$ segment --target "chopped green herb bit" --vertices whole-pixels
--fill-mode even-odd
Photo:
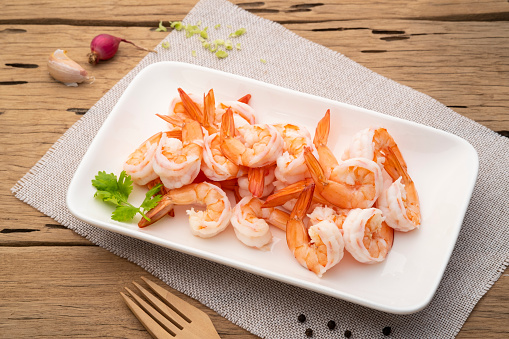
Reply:
[[[213,43],[217,45],[224,45],[225,43],[226,42],[222,39],[215,39]]]
[[[218,24],[214,26],[215,29],[219,29],[221,26],[221,24]]]
[[[245,28],[241,28],[239,29],[233,33],[232,33],[228,36],[233,37],[238,37],[246,33],[246,29]]]
[[[159,22],[159,27],[155,30],[158,32],[162,31],[166,32],[167,30],[167,29],[162,23],[162,21]]]
[[[216,52],[218,48],[218,45],[214,44],[211,44],[209,48],[210,51],[212,52]]]
[[[164,48],[167,49],[169,49],[169,45],[170,46],[168,42],[169,41],[165,41],[160,45]]]
[[[208,39],[208,35],[206,30],[201,30],[200,33],[200,37],[204,39]]]
[[[209,49],[210,45],[210,43],[206,41],[202,43],[202,46],[207,49]]]
[[[240,43],[238,43],[235,45],[237,50],[241,50],[241,46]]]
[[[225,48],[228,50],[232,50],[233,48],[233,46],[231,40],[226,40],[225,44]]]
[[[266,60],[262,58],[263,59],[260,59],[261,62],[265,64],[268,62]]]
[[[228,53],[224,51],[220,50],[215,53],[216,57],[221,58],[219,59],[226,58],[228,55]]]
[[[184,27],[184,26],[181,21],[176,21],[171,23],[171,27],[174,28],[178,31],[182,30]]]
[[[227,28],[231,29],[233,27],[231,25],[227,25]]]
[[[196,24],[196,26],[201,26],[201,20],[197,22],[199,23]]]
[[[198,39],[201,43],[202,41],[202,43],[206,41],[206,39],[200,36],[199,35]]]
[[[192,54],[193,57],[196,57],[197,55],[196,51],[194,49],[191,54]]]

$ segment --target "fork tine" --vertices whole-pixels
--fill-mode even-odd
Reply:
[[[149,304],[128,288],[124,287],[140,306],[156,320],[158,321],[160,325],[168,331],[171,335],[176,336],[176,332],[177,333],[184,328],[177,323],[172,321],[172,319],[168,319],[162,315]]]
[[[185,320],[191,323],[191,319],[184,315],[186,314],[191,314],[194,312],[202,312],[202,311],[181,299],[176,296],[160,286],[144,277],[141,277],[154,292],[162,298],[168,301],[176,312],[181,313]]]
[[[164,314],[171,319],[174,324],[179,327],[182,328],[186,321],[190,322],[188,318],[184,318],[177,312],[155,296],[143,287],[137,283],[133,281],[133,283],[147,299],[158,311]]]
[[[119,292],[131,310],[146,329],[154,338],[161,339],[174,339],[174,337],[170,334],[154,320],[146,313],[133,301],[129,298],[122,292]]]
[[[161,298],[167,301],[175,312],[182,315],[184,319],[187,319],[191,325],[192,330],[202,338],[220,338],[210,318],[206,313],[181,299],[167,290],[161,287],[155,283],[143,277],[141,277],[156,294]]]

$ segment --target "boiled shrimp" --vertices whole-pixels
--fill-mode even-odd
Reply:
[[[202,183],[192,184],[176,189],[171,190],[166,194],[162,198],[158,205],[145,214],[151,220],[141,219],[138,225],[140,227],[145,227],[157,221],[167,214],[172,209],[174,205],[184,205],[197,204],[206,206],[206,211],[195,211],[193,207],[187,211],[192,234],[199,237],[206,238],[214,236],[221,232],[228,226],[231,214],[231,207],[229,199],[224,191],[217,186],[203,181]]]
[[[203,133],[199,123],[191,120],[183,125],[182,132],[182,141],[175,138],[169,138],[163,133],[154,157],[153,167],[154,171],[160,178],[165,187],[169,189],[178,188],[193,182],[200,170],[201,162],[203,151]]]
[[[374,208],[367,209],[354,209],[350,211],[342,226],[346,250],[358,261],[362,263],[372,264],[380,262],[384,260],[392,247],[394,236],[394,230],[386,224],[381,210]]]
[[[277,158],[277,166],[275,174],[277,179],[281,182],[291,184],[304,179],[310,176],[305,162],[304,153],[304,147],[313,147],[311,136],[307,129],[291,124],[276,124],[274,126],[280,133],[284,141],[283,154]]]
[[[398,231],[407,232],[417,228],[420,226],[420,215],[418,206],[412,203],[412,201],[418,201],[418,198],[409,196],[406,194],[412,194],[416,191],[413,189],[407,190],[408,187],[401,183],[402,177],[400,177],[385,190],[380,196],[377,202],[377,206],[383,213],[386,218],[385,221],[389,226]]]
[[[235,128],[233,117],[233,113],[231,109],[227,109],[227,112],[223,115],[220,134],[222,142],[221,149],[224,155],[236,164],[248,167],[262,167],[273,164],[282,153],[283,146],[284,142],[280,134],[275,127],[266,124],[258,125],[246,125]],[[237,131],[240,136],[235,136]]]
[[[216,112],[215,119],[216,124],[220,124],[222,121],[222,117],[226,112],[229,107],[232,110],[233,114],[240,117],[248,123],[254,125],[258,119],[256,112],[251,106],[246,103],[239,101],[224,101],[220,102],[216,108]]]
[[[249,168],[247,176],[239,176],[238,181],[239,192],[240,196],[244,197],[252,195],[258,198],[267,196],[273,192],[274,188],[273,182],[275,177],[275,165],[270,166],[255,168]]]
[[[327,177],[319,163],[309,149],[305,151],[306,162],[319,192],[321,196],[334,205],[340,208],[350,209],[355,208],[367,208],[372,206],[378,198],[383,187],[382,171],[376,163],[368,159],[360,158],[353,158],[340,163],[332,169],[329,177]]]
[[[352,140],[352,142],[343,155],[343,159],[353,156],[361,156],[372,159],[380,164],[384,170],[392,180],[393,184],[388,188],[384,190],[379,203],[379,207],[383,210],[386,217],[386,222],[395,229],[407,231],[420,227],[420,206],[418,194],[415,185],[408,172],[407,165],[395,141],[385,128],[368,128],[357,133]]]
[[[159,177],[154,171],[153,168],[154,157],[161,138],[163,134],[167,137],[181,139],[182,131],[176,130],[169,132],[159,132],[152,136],[141,144],[134,152],[130,154],[126,162],[124,163],[123,168],[131,177],[134,182],[139,185],[144,185]]]
[[[286,224],[289,218],[289,214],[274,208],[262,208],[263,201],[255,197],[244,197],[241,201],[237,203],[232,212],[232,216],[230,220],[238,239],[247,246],[254,247],[261,249],[265,249],[272,240],[272,234],[268,224],[271,224],[283,230],[286,230]]]
[[[344,243],[343,238],[337,226],[328,219],[311,226],[307,230],[303,220],[312,200],[314,188],[314,183],[305,188],[300,195],[290,216],[286,229],[286,235],[288,247],[300,264],[316,274],[319,278],[326,271],[335,265],[342,259],[344,252]]]
[[[206,176],[211,180],[220,181],[236,178],[245,174],[248,171],[242,167],[237,165],[223,155],[220,146],[221,146],[220,133],[215,133],[204,137],[203,159],[202,160],[201,169]]]

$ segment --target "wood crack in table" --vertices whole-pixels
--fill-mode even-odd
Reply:
[[[143,58],[146,53],[123,45],[113,60],[92,67],[85,62],[91,39],[101,33],[123,36],[149,48],[155,47],[167,33],[155,31],[160,20],[181,20],[197,2],[187,0],[175,3],[159,0],[140,2],[130,0],[95,3],[80,1],[69,3],[62,0],[49,0],[44,2],[4,0],[0,5],[0,124],[1,198],[0,237],[0,267],[2,271],[0,295],[0,336],[7,338],[36,337],[150,337],[123,304],[118,294],[125,284],[147,273],[139,267],[96,246],[15,198],[9,190],[90,107]],[[280,23],[297,34],[341,53],[376,72],[431,96],[461,114],[505,136],[509,135],[509,1],[391,1],[373,2],[357,0],[308,3],[275,0],[263,2],[232,1],[250,12]],[[509,335],[509,274],[505,273],[480,301],[459,333],[458,338],[501,338]],[[47,56],[57,48],[67,49],[70,56],[96,77],[94,85],[68,88],[50,79],[46,67]],[[179,296],[206,310],[223,338],[254,338],[254,336],[177,291]],[[297,315],[287,315],[290,321],[297,321]]]

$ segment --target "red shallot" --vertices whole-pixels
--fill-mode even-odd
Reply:
[[[102,60],[107,60],[113,57],[116,53],[118,49],[120,42],[124,42],[132,45],[139,49],[150,52],[156,52],[155,50],[151,50],[137,45],[132,42],[122,38],[117,37],[107,34],[100,34],[93,39],[90,45],[91,51],[88,55],[90,64],[96,64]]]

